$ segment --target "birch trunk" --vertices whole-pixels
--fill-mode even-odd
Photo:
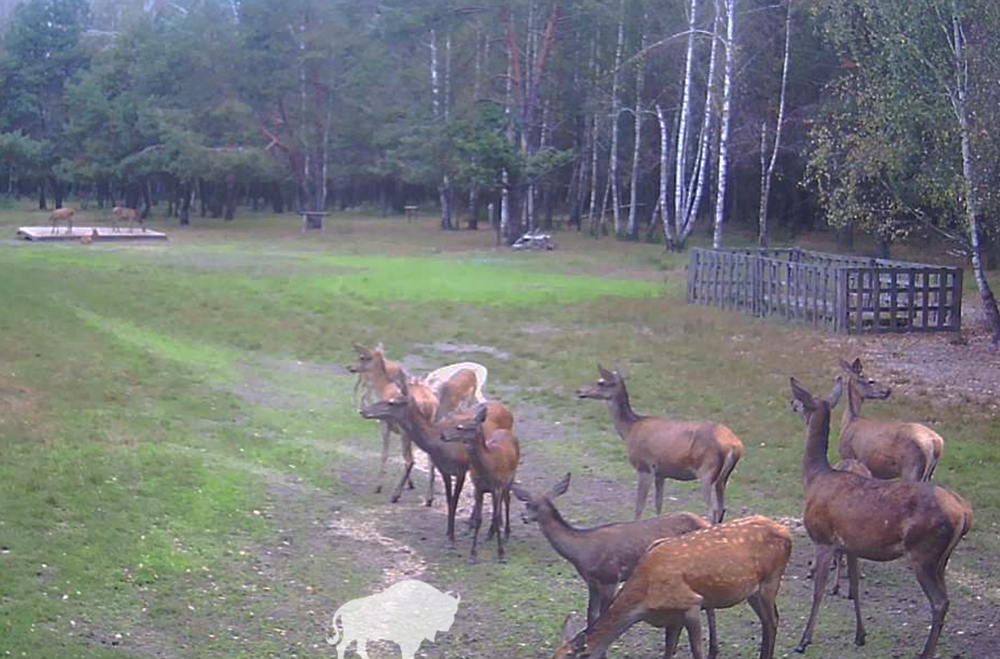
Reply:
[[[588,217],[591,235],[597,237],[598,216],[597,215],[597,202],[599,183],[599,146],[598,142],[599,134],[599,118],[598,111],[595,110],[592,121],[591,142],[592,149],[591,158],[591,180],[589,213]]]
[[[643,120],[642,99],[645,77],[645,59],[641,55],[636,63],[636,96],[634,110],[634,142],[630,188],[629,213],[627,232],[628,237],[634,240],[638,235],[638,183],[641,153],[641,140]],[[640,40],[640,52],[644,51],[646,46],[646,34],[643,30]],[[644,14],[643,19],[643,25],[648,21],[648,16]]]
[[[693,75],[694,45],[695,37],[694,33],[697,21],[698,0],[691,0],[689,9],[688,22],[688,35],[686,49],[682,95],[677,131],[674,184],[674,216],[677,223],[685,216],[685,202],[686,176],[688,157],[688,137]]]
[[[667,249],[674,251],[674,235],[668,205],[669,169],[669,128],[662,106],[657,103],[656,110],[660,131],[660,176],[658,205],[664,232],[665,241]]]
[[[979,201],[978,179],[972,142],[972,121],[968,106],[968,70],[969,66],[957,3],[952,0],[952,50],[955,68],[955,82],[952,97],[953,105],[960,129],[965,201],[970,240],[972,268],[980,295],[983,314],[991,330],[993,346],[1000,346],[1000,311],[986,276],[982,256],[982,232]]]
[[[759,213],[759,231],[758,242],[760,247],[767,247],[768,241],[768,215],[769,197],[782,137],[790,56],[790,45],[792,21],[792,6],[793,0],[786,0],[787,4],[785,23],[785,38],[781,85],[773,149],[765,172],[762,167],[762,186]],[[764,157],[763,147],[766,142],[766,123],[762,132],[762,164]]]
[[[705,99],[698,150],[692,177],[685,189],[682,206],[683,210],[682,216],[675,219],[675,244],[678,249],[682,248],[695,226],[706,186],[709,154],[713,130],[713,109],[715,102],[716,87],[715,83],[719,37],[719,16],[717,12],[713,25],[708,74],[706,81]]]
[[[732,98],[732,88],[736,51],[735,37],[736,33],[736,0],[724,0],[727,25],[726,34],[726,56],[724,70],[724,78],[723,101],[719,143],[719,154],[718,177],[713,239],[713,248],[721,249],[723,245],[723,221],[725,213],[725,202],[728,178],[729,160],[729,139]]]
[[[610,193],[612,198],[615,233],[617,237],[623,237],[623,230],[620,209],[620,201],[618,185],[619,99],[620,72],[624,43],[624,14],[625,2],[620,0],[617,40],[612,81],[611,136],[611,141],[609,159],[609,177]]]

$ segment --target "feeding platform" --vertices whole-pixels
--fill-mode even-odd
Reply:
[[[130,241],[153,240],[167,240],[167,234],[158,231],[137,229],[132,227],[122,227],[118,229],[110,227],[74,226],[71,231],[67,231],[66,227],[56,227],[55,231],[49,226],[33,226],[31,227],[20,227],[17,232],[18,237],[32,241],[78,241],[86,237],[93,237],[96,230],[96,241]]]
[[[761,249],[721,250],[693,248],[688,269],[687,301],[762,317],[777,316],[842,333],[884,333],[961,331],[962,268],[936,266],[918,263],[823,253],[800,249]]]

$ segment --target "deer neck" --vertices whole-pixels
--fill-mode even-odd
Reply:
[[[609,399],[609,408],[617,431],[622,439],[626,438],[634,425],[642,418],[635,413],[631,406],[627,390],[623,382],[621,386],[613,398]]]
[[[604,657],[606,651],[614,641],[618,638],[627,630],[643,618],[641,600],[637,603],[626,583],[612,602],[609,608],[584,632],[588,655],[594,657]]]
[[[864,400],[853,379],[848,380],[847,393],[847,402],[842,419],[842,425],[844,426],[859,419],[862,406]]]
[[[477,473],[483,476],[492,472],[488,463],[490,456],[490,451],[487,445],[485,435],[481,424],[477,429],[475,438],[471,443],[469,450],[469,459]]]
[[[424,417],[415,401],[411,400],[407,407],[407,412],[399,422],[402,428],[419,447],[433,457],[440,454],[444,443],[437,439],[435,432],[436,428],[433,422]]]
[[[373,363],[371,370],[367,373],[369,381],[380,392],[390,385],[394,384],[389,377],[384,360],[376,359]]]
[[[828,456],[828,447],[830,427],[830,409],[827,401],[818,401],[818,407],[809,418],[806,447],[803,464],[803,477],[807,487],[816,475],[832,471]]]
[[[554,505],[548,505],[541,513],[537,520],[541,531],[556,552],[575,565],[579,564],[583,548],[581,542],[585,536],[585,532],[570,525],[561,515]]]

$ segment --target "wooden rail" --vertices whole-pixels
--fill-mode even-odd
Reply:
[[[829,254],[798,249],[720,250],[692,248],[688,270],[687,301],[737,311],[760,317],[778,316],[843,333],[957,331],[961,328],[962,269],[898,261]]]

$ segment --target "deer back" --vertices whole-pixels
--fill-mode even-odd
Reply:
[[[928,479],[943,450],[943,440],[936,432],[920,424],[857,418],[843,426],[839,446],[840,457],[860,460],[868,467],[874,477],[885,479],[900,477],[905,480],[917,481]]]
[[[703,470],[720,467],[729,453],[735,451],[742,454],[742,444],[733,432],[723,425],[711,422],[699,422],[673,421],[660,417],[645,417],[634,424],[624,439],[630,460],[636,468],[653,468],[659,473],[677,479],[685,480],[697,478]]]
[[[438,397],[440,402],[439,415],[444,416],[454,411],[475,405],[478,380],[475,372],[470,369],[460,369],[442,383],[438,390]]]

